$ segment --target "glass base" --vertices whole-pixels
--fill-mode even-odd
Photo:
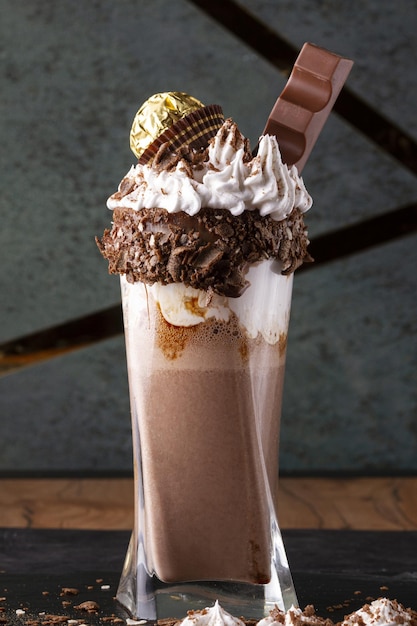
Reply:
[[[258,620],[267,615],[276,606],[285,611],[298,603],[281,536],[278,527],[274,533],[274,547],[271,566],[272,576],[270,582],[265,585],[244,583],[232,581],[196,581],[172,583],[164,583],[147,572],[141,557],[142,550],[133,533],[130,541],[122,574],[116,596],[119,603],[136,619],[157,620],[171,617],[178,619],[185,617],[188,610],[200,610],[214,605],[217,599],[223,609],[235,616]]]

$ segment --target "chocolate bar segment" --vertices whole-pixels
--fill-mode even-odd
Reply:
[[[278,98],[267,121],[263,134],[276,135],[283,160],[288,166],[295,165],[300,173],[303,168],[345,82],[354,62],[310,43],[305,43],[301,50],[284,90]]]

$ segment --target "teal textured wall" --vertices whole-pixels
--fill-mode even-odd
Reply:
[[[0,345],[119,304],[118,278],[110,277],[93,241],[111,221],[105,202],[134,160],[127,144],[131,121],[139,105],[154,92],[170,90],[187,91],[206,103],[219,103],[254,143],[286,79],[284,73],[188,0],[139,2],[132,0],[73,1],[3,0],[1,9],[0,194]],[[281,472],[417,472],[417,232],[415,220],[400,237],[379,244],[299,273],[295,279],[282,426]],[[131,472],[131,439],[123,338],[122,334],[62,355],[6,371],[0,377],[0,472]],[[370,0],[345,3],[247,0],[239,3],[297,49],[307,40],[356,60],[348,84],[349,89],[417,142],[417,81],[415,72],[417,12],[414,0]],[[315,203],[307,219],[311,239],[401,208],[417,202],[416,162],[413,171],[338,115],[332,114],[302,175]]]

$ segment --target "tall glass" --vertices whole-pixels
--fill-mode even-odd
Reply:
[[[141,283],[130,284],[121,276],[122,296],[132,420],[135,484],[135,523],[117,595],[118,599],[134,617],[149,619],[184,616],[189,609],[202,609],[218,600],[226,611],[249,618],[259,618],[277,605],[286,610],[297,602],[277,519],[276,507],[279,431],[286,347],[292,288],[292,276],[282,276],[277,261],[265,261],[250,268],[248,275],[250,285],[240,298],[208,297],[206,293],[176,285],[148,287]]]

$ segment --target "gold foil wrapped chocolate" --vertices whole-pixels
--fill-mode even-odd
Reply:
[[[147,100],[138,111],[133,122],[130,137],[130,147],[139,160],[141,164],[149,163],[155,155],[161,145],[168,142],[174,151],[185,144],[195,148],[206,147],[211,137],[213,137],[224,122],[224,118],[221,107],[217,105],[210,105],[206,107],[198,100],[182,92],[166,92],[156,94]]]
[[[201,102],[191,96],[181,92],[165,92],[158,93],[149,98],[140,108],[136,114],[132,126],[130,136],[130,146],[135,155],[139,158],[147,147],[167,128],[180,119],[194,110],[203,106]]]

